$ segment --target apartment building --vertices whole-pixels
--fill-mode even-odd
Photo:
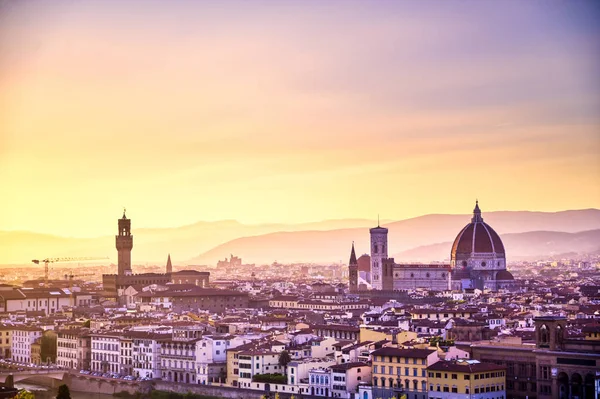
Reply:
[[[161,333],[147,331],[131,331],[133,342],[132,349],[133,375],[137,377],[154,378],[160,378],[161,374],[161,363],[160,354],[162,342],[171,339],[171,333],[166,331]]]
[[[184,341],[175,339],[165,339],[161,344],[160,348],[161,376],[163,380],[167,381],[187,383],[196,383],[196,343],[199,339],[193,339]]]
[[[122,333],[119,331],[107,331],[105,332],[95,332],[90,334],[91,340],[91,370],[93,371],[116,373],[120,373],[120,337]]]
[[[237,347],[250,341],[246,339],[240,338],[229,335],[216,334],[214,335],[206,335],[196,342],[196,348],[195,353],[197,373],[197,383],[204,384],[214,382],[225,382],[227,375],[227,351],[228,349]]]
[[[133,338],[129,332],[125,332],[120,338],[120,374],[125,375],[133,375],[133,358],[132,354],[133,348]]]
[[[12,338],[12,332],[13,326],[5,325],[0,325],[0,358],[9,359],[11,358]]]
[[[372,378],[372,371],[371,364],[360,362],[351,362],[353,363],[348,363],[333,365],[329,367],[331,374],[331,389],[332,397],[336,398],[350,398],[352,393],[356,392],[359,384],[364,383],[369,383]]]
[[[469,319],[476,313],[479,311],[473,309],[453,310],[451,309],[415,309],[411,312],[411,316],[413,320],[420,320],[424,319],[435,320],[447,320],[456,318],[465,319]]]
[[[40,327],[18,326],[14,326],[12,330],[11,355],[12,360],[25,363],[32,363],[31,354],[31,347],[34,342],[43,335],[43,331]]]
[[[252,379],[256,374],[283,374],[284,372],[283,367],[279,365],[279,357],[280,353],[272,351],[270,348],[259,348],[240,352],[237,356],[239,364],[239,374],[238,387],[247,388],[251,387]]]
[[[398,393],[402,392],[407,394],[407,399],[427,399],[427,367],[440,360],[435,350],[423,349],[404,349],[393,347],[383,347],[372,352],[372,373],[373,397],[382,398],[398,397]]]
[[[455,398],[468,399],[472,398],[483,399],[502,399],[506,398],[506,392],[505,388],[506,380],[506,367],[491,363],[482,363],[476,360],[462,360],[444,361],[440,361],[428,367],[428,377],[429,399],[446,399]]]
[[[78,329],[65,329],[57,331],[57,355],[56,364],[62,367],[72,369],[84,369],[83,364],[80,364],[78,360],[79,354],[79,342],[80,334],[82,334],[82,330]],[[87,330],[85,332],[87,335]]]

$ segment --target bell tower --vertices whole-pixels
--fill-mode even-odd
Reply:
[[[116,248],[118,252],[118,275],[120,276],[132,274],[131,263],[131,252],[133,245],[133,237],[131,234],[131,220],[126,218],[125,209],[124,210],[122,218],[118,220],[118,234],[116,237]]]
[[[388,238],[388,229],[380,226],[378,220],[378,226],[370,229],[371,245],[371,281],[372,289],[377,290],[383,290],[382,278],[383,280],[382,272],[383,260],[388,258],[388,252],[387,248]]]

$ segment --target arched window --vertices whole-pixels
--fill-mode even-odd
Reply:
[[[563,330],[561,326],[559,325],[558,325],[555,332],[555,338],[556,344],[561,345],[563,340]]]
[[[411,273],[410,277],[413,278],[414,278],[414,273]]]
[[[445,278],[446,276],[445,272],[444,274],[443,272],[441,275],[442,278]]]
[[[378,377],[373,377],[373,384],[374,386],[378,386]]]
[[[430,278],[430,273],[426,273],[426,277],[429,278]]]
[[[413,380],[413,388],[416,392],[418,389],[418,382],[417,380]]]
[[[545,345],[549,343],[549,333],[548,328],[545,324],[541,326],[539,334],[540,344],[541,344]]]
[[[481,261],[481,266],[485,267],[486,264],[484,260],[482,263]]]

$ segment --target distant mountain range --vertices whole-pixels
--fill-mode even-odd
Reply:
[[[570,233],[546,231],[538,231],[519,233],[500,234],[509,260],[534,260],[542,257],[551,258],[560,258],[585,253],[594,253],[600,250],[600,229],[576,233]],[[423,262],[448,259],[453,241],[422,246],[397,253],[392,256],[399,260],[413,260]]]
[[[247,225],[231,220],[211,222],[202,222],[174,228],[135,229],[136,220],[132,220],[132,233],[134,237],[134,245],[132,253],[133,262],[143,263],[148,262],[166,262],[167,254],[171,253],[174,261],[184,263],[192,257],[225,242],[241,237],[258,235],[281,231],[330,230],[352,227],[368,227],[375,224],[376,220],[356,219],[343,219],[299,224],[269,224]],[[107,256],[116,261],[115,235],[92,238],[73,238],[23,231],[0,231],[0,264],[25,264],[32,259],[50,257]],[[115,218],[115,234],[117,231],[117,222]],[[216,263],[216,259],[208,263]]]
[[[133,263],[164,263],[169,252],[175,264],[212,264],[232,254],[242,257],[244,263],[301,262],[347,262],[352,241],[355,241],[357,254],[366,253],[369,249],[369,227],[376,225],[376,221],[363,219],[344,219],[302,224],[280,224],[246,225],[233,221],[201,222],[177,228],[155,229],[135,229],[135,220],[132,221],[134,238]],[[508,259],[516,259],[544,257],[556,253],[585,253],[599,251],[600,244],[600,209],[588,209],[556,212],[503,211],[482,213],[485,220],[500,234],[505,243]],[[404,220],[382,223],[389,231],[389,250],[398,261],[443,261],[449,257],[451,243],[462,227],[470,222],[471,215],[432,214]],[[80,239],[25,232],[0,231],[0,263],[26,264],[33,258],[60,256],[109,256],[113,262],[116,258],[114,236]]]

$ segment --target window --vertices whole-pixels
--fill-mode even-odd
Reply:
[[[470,380],[470,375],[466,374],[464,376],[464,380]]]
[[[451,379],[457,379],[457,377],[458,379],[457,374],[452,374],[451,377]]]

